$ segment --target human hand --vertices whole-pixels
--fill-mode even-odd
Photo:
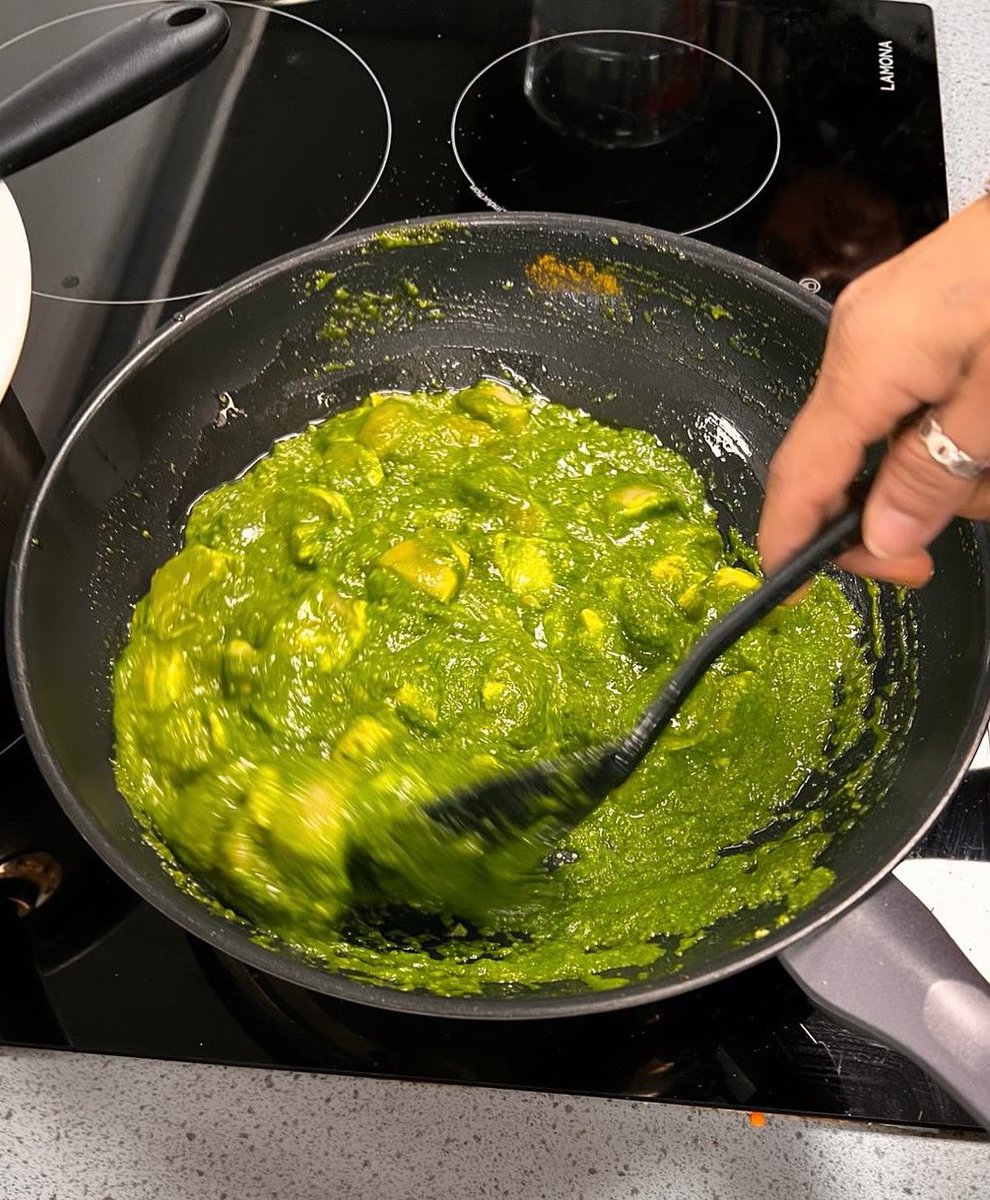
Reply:
[[[863,521],[863,543],[837,560],[848,570],[908,586],[922,586],[934,570],[926,547],[955,515],[982,520],[990,518],[990,471],[973,480],[959,478],[932,458],[914,422],[903,424],[929,406],[946,436],[974,460],[990,460],[990,196],[969,206],[922,240],[855,280],[841,293],[832,315],[818,379],[771,462],[757,542],[765,569],[770,572],[844,506],[847,488],[863,464],[867,446],[888,437],[889,447],[867,499]]]

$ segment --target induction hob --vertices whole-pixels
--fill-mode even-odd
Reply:
[[[28,338],[12,392],[0,406],[0,551],[8,544],[26,486],[65,421],[117,360],[194,298],[267,258],[336,232],[419,215],[501,208],[586,212],[688,233],[770,265],[830,299],[858,274],[936,226],[948,214],[931,11],[922,5],[841,0],[777,3],[736,0],[495,0],[482,6],[424,0],[369,7],[346,0],[263,4],[229,1],[232,36],[216,62],[168,97],[11,181],[32,245],[36,288]],[[8,702],[0,708],[0,931],[6,967],[0,997],[0,1042],[133,1054],[715,1104],[967,1129],[970,1119],[911,1063],[819,1015],[774,962],[685,997],[622,1012],[554,1022],[453,1023],[373,1010],[321,997],[255,972],[188,936],[131,893],[88,850],[62,815],[34,765]],[[90,0],[6,0],[0,11],[0,96],[134,12],[139,2],[93,4]],[[986,783],[973,775],[917,853],[957,859],[990,859]]]

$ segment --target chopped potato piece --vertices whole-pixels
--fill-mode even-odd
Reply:
[[[234,824],[220,836],[213,856],[236,883],[237,888],[247,902],[262,905],[271,898],[267,880],[271,873],[268,848],[258,837],[253,828]]]
[[[468,552],[455,541],[451,540],[449,544],[454,555],[460,564],[466,574],[470,564],[470,556]]]
[[[377,564],[390,570],[400,578],[427,594],[443,602],[449,602],[459,591],[467,575],[470,559],[466,551],[452,540],[429,530],[422,530],[414,537],[405,539],[392,546],[377,558]]]
[[[650,575],[656,582],[675,584],[684,581],[689,569],[687,561],[683,555],[675,554],[670,554],[662,557],[651,564],[649,568]]]
[[[505,692],[508,685],[502,681],[490,679],[484,682],[481,689],[483,706],[489,711],[493,711],[497,706],[498,702]]]
[[[694,713],[683,709],[676,714],[663,734],[661,744],[665,751],[677,751],[689,748],[699,744],[706,738],[708,731],[704,722],[698,720]]]
[[[379,458],[373,451],[352,441],[328,441],[323,448],[323,458],[331,469],[334,483],[344,486],[366,483],[376,487],[382,483],[384,474]]]
[[[375,452],[378,456],[385,459],[401,455],[402,451],[412,443],[418,444],[423,430],[423,424],[411,405],[401,400],[387,398],[369,412],[356,436],[358,442]]]
[[[470,760],[470,765],[474,767],[490,769],[497,769],[499,765],[498,761],[492,754],[484,753],[474,755]]]
[[[548,721],[553,719],[549,713],[554,684],[554,673],[546,664],[519,654],[501,654],[494,657],[489,663],[478,693],[482,708],[490,717],[500,736],[517,749],[524,749],[533,746],[545,732]]]
[[[208,724],[196,709],[175,704],[163,715],[156,747],[169,767],[172,778],[177,782],[186,781],[211,765],[214,758],[215,748]]]
[[[758,588],[761,582],[760,577],[748,570],[735,567],[720,567],[710,576],[688,587],[677,599],[678,606],[693,620],[699,620],[703,613],[707,611],[709,619],[724,613],[743,597]],[[766,619],[772,622],[776,619],[772,612]]]
[[[350,821],[349,790],[353,785],[353,770],[339,760],[332,768],[319,761],[304,763],[285,759],[276,766],[264,766],[256,771],[245,793],[241,814],[249,820],[232,823],[225,848],[247,898],[254,898],[255,889],[270,903],[272,891],[284,883],[283,867],[291,875],[293,887],[304,887],[311,897],[307,912],[320,920],[334,920],[347,898],[346,864],[350,843]],[[262,852],[260,858],[253,852],[256,847]]]
[[[743,592],[749,592],[760,586],[760,579],[750,571],[733,567],[722,567],[717,570],[711,578],[711,586],[721,589],[731,589]]]
[[[693,615],[700,609],[701,591],[701,584],[697,583],[687,588],[677,599],[677,604],[683,611],[689,615]]]
[[[215,749],[222,752],[229,749],[229,740],[226,728],[223,721],[218,713],[210,710],[207,715],[208,730]]]
[[[323,531],[318,521],[304,521],[296,524],[289,531],[288,540],[290,555],[296,564],[303,567],[311,567],[317,563],[321,555],[323,544]]]
[[[627,639],[652,651],[675,655],[686,632],[686,627],[680,612],[671,599],[660,590],[637,579],[620,579],[610,589],[620,628]]]
[[[353,520],[352,510],[343,495],[334,490],[313,485],[304,488],[305,504],[299,506],[302,518],[288,530],[287,538],[291,557],[297,565],[306,568],[313,567],[319,562],[331,537],[331,530],[342,521],[349,523]]]
[[[532,597],[537,599],[554,585],[555,577],[549,559],[549,545],[539,539],[498,534],[494,538],[494,558],[495,564],[504,582],[516,595],[523,598]]]
[[[490,379],[483,379],[476,384],[455,393],[455,403],[473,417],[489,424],[503,432],[515,435],[521,433],[529,419],[530,402],[523,396],[506,385]]]
[[[328,516],[338,519],[352,520],[353,516],[351,508],[343,495],[339,492],[312,485],[306,488],[306,492],[320,502],[321,506],[325,509]]]
[[[265,642],[265,650],[273,657],[300,655],[315,661],[321,671],[330,672],[338,670],[349,662],[365,638],[367,629],[367,600],[343,598],[330,588],[318,587],[308,592],[294,613],[276,622]]]
[[[367,405],[371,408],[376,408],[389,401],[396,401],[403,402],[406,398],[407,394],[398,390],[384,390],[373,391],[369,393],[366,399]]]
[[[374,753],[374,751],[391,739],[393,732],[370,715],[359,715],[341,735],[334,746],[334,752],[341,757],[351,760],[363,759]]]
[[[715,705],[706,713],[711,730],[718,734],[725,734],[730,731],[740,709],[744,707],[754,688],[758,686],[757,675],[752,671],[742,671],[719,681],[715,689],[716,695]],[[768,714],[772,711],[768,701],[766,710]]]
[[[588,608],[584,608],[579,612],[578,617],[580,623],[585,632],[595,638],[599,638],[605,628],[605,622],[599,613],[592,609]]]
[[[658,486],[642,483],[633,483],[616,488],[608,493],[605,499],[605,507],[614,524],[637,523],[648,517],[658,515],[680,506],[679,501],[668,492]]]
[[[504,462],[490,462],[480,458],[476,469],[464,473],[456,482],[457,491],[474,509],[495,514],[519,532],[530,533],[539,530],[545,522],[545,514],[541,505],[532,498],[530,488],[524,476],[515,468]]]
[[[458,447],[474,447],[489,442],[497,436],[497,431],[487,424],[473,418],[459,414],[452,413],[438,432],[443,441]]]
[[[221,658],[221,674],[228,693],[234,695],[246,695],[252,690],[254,673],[259,659],[258,651],[244,639],[234,638],[223,647]]]
[[[157,569],[152,579],[149,593],[144,603],[144,615],[148,625],[160,636],[175,636],[197,624],[200,618],[200,607],[196,602],[208,586],[223,579],[229,570],[228,555],[200,544],[194,544],[187,547]]]
[[[147,707],[151,712],[164,712],[181,700],[190,682],[188,669],[183,651],[175,645],[161,645],[151,654],[143,665],[142,683]]]
[[[397,711],[407,724],[430,731],[436,731],[439,713],[437,705],[432,697],[423,688],[407,681],[402,683],[395,693],[394,702]]]

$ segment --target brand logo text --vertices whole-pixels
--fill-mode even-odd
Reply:
[[[894,58],[892,40],[878,42],[878,56],[880,87],[880,91],[895,91]]]

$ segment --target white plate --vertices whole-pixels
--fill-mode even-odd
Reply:
[[[5,394],[14,373],[26,333],[31,301],[31,262],[26,234],[18,209],[6,185],[0,182],[0,401]]]

